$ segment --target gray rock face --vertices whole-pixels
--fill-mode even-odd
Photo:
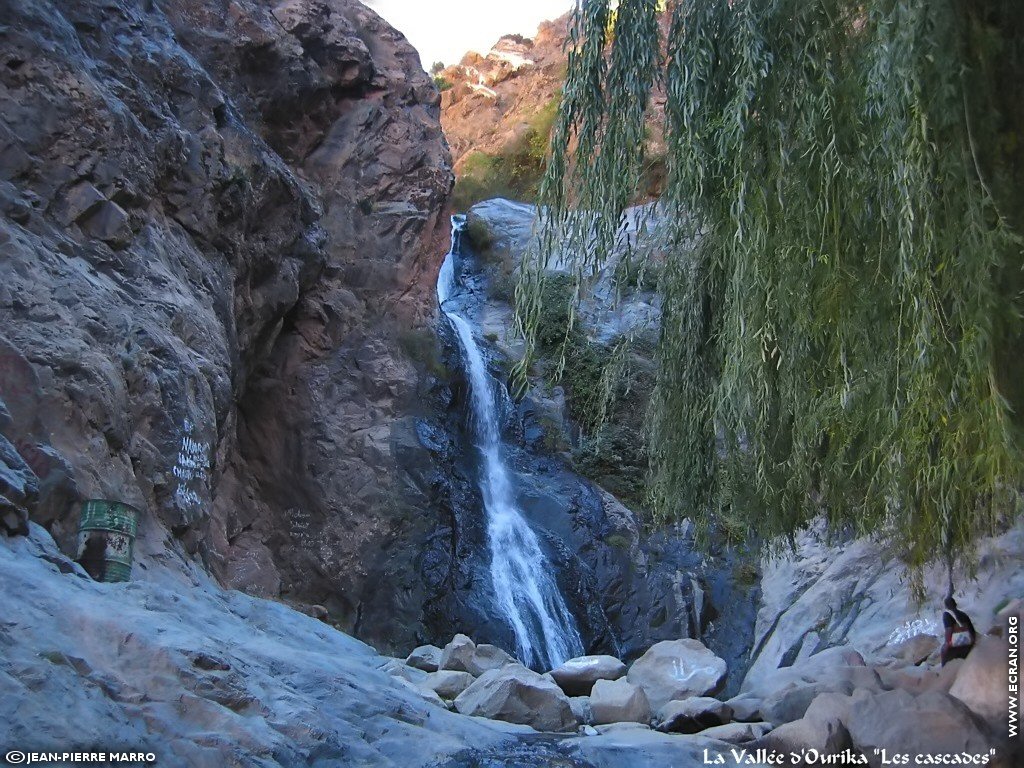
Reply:
[[[228,18],[218,1],[176,0],[158,3],[29,0],[4,5],[0,85],[0,393],[9,413],[3,434],[37,477],[38,496],[0,501],[0,518],[40,521],[70,550],[81,498],[116,498],[146,511],[137,547],[137,572],[194,555],[232,587],[327,606],[333,619],[375,640],[409,648],[418,628],[422,582],[409,567],[436,521],[404,512],[422,503],[430,486],[407,475],[428,462],[413,435],[421,371],[398,342],[430,319],[431,276],[444,249],[443,204],[451,183],[447,152],[438,124],[437,93],[407,42],[355,0],[293,0],[273,6],[248,0],[233,3]]]
[[[880,766],[881,758],[874,750],[883,749],[913,754],[955,754],[963,752],[985,754],[994,746],[994,740],[985,731],[965,705],[951,696],[938,692],[929,692],[915,698],[905,691],[898,690],[873,694],[858,692],[852,699],[847,727],[854,747],[866,754],[873,768]]]
[[[671,701],[664,706],[659,714],[658,730],[665,732],[696,734],[709,728],[726,724],[732,720],[733,714],[731,707],[719,700],[707,697],[695,697],[680,701]]]
[[[590,698],[590,702],[594,723],[598,725],[617,723],[640,723],[646,726],[650,722],[652,714],[651,706],[643,689],[623,679],[613,680],[602,679],[595,682]]]
[[[552,681],[517,663],[486,672],[455,699],[455,706],[459,713],[526,725],[540,731],[558,732],[576,728],[576,722],[568,699]]]
[[[630,682],[643,688],[655,712],[661,710],[669,701],[713,694],[720,690],[727,672],[725,662],[716,656],[698,641],[690,639],[658,642],[632,664],[626,676]]]
[[[965,704],[970,710],[983,719],[992,722],[997,722],[1007,715],[1007,673],[1008,661],[1010,657],[1010,647],[1005,639],[980,635],[975,646],[964,661],[954,682],[949,689],[949,694]]]
[[[919,638],[923,635],[937,638],[942,635],[940,598],[946,591],[945,565],[936,562],[923,573],[926,592],[933,600],[921,606],[910,592],[901,563],[882,556],[876,543],[865,537],[833,547],[826,543],[819,528],[798,535],[796,553],[762,562],[762,604],[758,611],[753,660],[743,684],[744,690],[753,690],[827,647],[844,646],[861,651],[862,656],[875,660],[895,658],[902,662],[916,659],[935,642]],[[1024,523],[1019,522],[1005,534],[983,541],[977,554],[980,568],[976,578],[954,572],[958,602],[971,616],[980,632],[989,625],[995,609],[1006,600],[1024,593]]]
[[[594,655],[567,660],[550,672],[552,677],[569,696],[584,696],[589,694],[596,680],[615,680],[625,675],[627,668],[623,662],[613,656],[605,655]]]
[[[0,716],[5,740],[27,750],[52,751],[58,743],[71,750],[97,743],[144,744],[164,765],[268,765],[307,766],[311,755],[325,765],[422,766],[466,750],[486,749],[514,736],[513,726],[470,719],[446,711],[434,694],[429,704],[420,691],[381,670],[385,661],[371,647],[284,605],[220,589],[203,572],[192,568],[185,583],[180,570],[152,568],[148,579],[119,584],[96,584],[59,552],[49,535],[35,524],[29,537],[0,538],[0,581],[4,586],[4,622],[16,616],[17,625],[0,626]]]

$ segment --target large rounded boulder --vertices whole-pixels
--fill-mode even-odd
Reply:
[[[594,723],[600,725],[625,722],[648,724],[651,718],[651,708],[643,689],[623,679],[617,680],[598,680],[593,687],[590,699],[591,709]]]
[[[653,646],[631,666],[627,674],[627,680],[643,689],[653,710],[657,713],[670,701],[715,694],[722,688],[727,672],[726,662],[714,654],[698,641],[691,638],[659,642]]]
[[[593,655],[574,658],[566,661],[551,671],[551,676],[567,695],[572,697],[589,695],[597,680],[617,680],[626,674],[627,667],[621,660],[609,655]]]
[[[576,721],[568,698],[552,680],[518,664],[512,664],[486,672],[455,699],[454,705],[458,712],[465,715],[477,716],[530,726],[539,731],[557,732],[575,729]]]

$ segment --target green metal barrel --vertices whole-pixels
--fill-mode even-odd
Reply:
[[[133,555],[133,548],[138,526],[139,510],[122,502],[103,500],[89,500],[82,503],[80,516],[78,550],[78,558],[81,563],[91,542],[102,541],[102,562],[99,566],[102,582],[124,582],[130,579]]]

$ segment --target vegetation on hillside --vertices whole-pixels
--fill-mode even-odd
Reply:
[[[500,154],[489,154],[477,151],[467,156],[457,180],[453,196],[453,204],[456,210],[467,210],[478,201],[500,197],[533,203],[537,198],[540,182],[546,169],[546,156],[553,124],[558,112],[560,96],[555,96],[537,111],[527,122],[521,133]]]
[[[606,0],[589,0],[576,8],[570,39],[569,69],[540,198],[549,209],[541,252],[525,270],[517,294],[518,316],[529,352],[519,374],[556,334],[544,326],[550,300],[547,264],[556,249],[576,254],[569,294],[576,303],[613,248],[622,212],[642,184],[645,119],[655,79],[664,78],[668,153],[663,209],[673,224],[667,258],[657,279],[664,309],[659,364],[648,428],[655,511],[662,518],[694,517],[704,530],[719,520],[765,538],[788,535],[821,514],[834,528],[884,534],[914,567],[937,555],[958,553],[1021,510],[1021,340],[1024,108],[1014,94],[1024,74],[1024,25],[1011,0],[702,0],[674,4],[669,39],[658,41],[657,0],[620,0],[613,24]],[[569,307],[559,342],[561,360],[573,359],[575,312]]]

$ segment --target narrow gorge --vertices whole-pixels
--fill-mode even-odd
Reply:
[[[575,297],[567,259],[551,260],[536,359],[516,388],[513,373],[527,349],[516,314],[517,282],[543,234],[537,196],[566,79],[571,17],[543,22],[535,38],[512,35],[431,74],[403,33],[359,0],[0,0],[0,757],[58,765],[83,763],[62,753],[142,753],[138,765],[477,768],[698,766],[735,748],[819,761],[832,754],[877,767],[881,748],[988,757],[995,768],[1018,766],[1021,745],[1004,734],[1008,628],[1024,614],[1024,525],[1010,514],[953,573],[936,559],[910,584],[901,554],[874,537],[831,530],[819,519],[778,548],[724,522],[708,540],[685,510],[670,519],[653,514],[645,420],[656,392],[665,305],[655,274],[632,268],[636,254],[665,259],[667,167],[664,119],[647,117],[641,192],[623,209],[609,261],[588,276],[588,295]],[[980,637],[969,658],[943,666],[940,596],[953,575]],[[96,539],[128,564],[98,577],[86,549]],[[131,522],[85,524],[92,503],[126,512]],[[609,384],[602,370],[618,354],[623,376]]]

